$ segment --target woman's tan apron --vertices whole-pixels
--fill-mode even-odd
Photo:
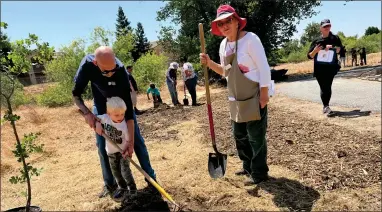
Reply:
[[[234,97],[236,101],[229,101],[230,116],[232,120],[238,123],[246,122],[251,121],[261,120],[260,110],[259,95],[260,91],[259,87],[259,83],[253,81],[247,78],[241,71],[238,64],[237,57],[237,51],[238,41],[236,41],[235,48],[235,52],[229,56],[224,57],[225,62],[224,64],[226,67],[230,63],[231,67],[227,69],[224,69],[224,76],[229,78],[227,79],[228,85],[228,93],[229,97]],[[226,48],[228,40],[226,41],[225,48]]]

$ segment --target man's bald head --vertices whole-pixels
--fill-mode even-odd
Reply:
[[[95,59],[96,63],[101,70],[101,71],[105,71],[112,70],[116,67],[116,64],[115,55],[111,47],[107,46],[99,46],[95,51]]]
[[[107,46],[102,46],[98,47],[95,51],[95,53],[94,53],[96,58],[103,57],[113,57],[115,56],[113,51],[111,47]]]

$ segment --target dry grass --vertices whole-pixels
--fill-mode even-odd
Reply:
[[[268,182],[256,187],[243,187],[244,177],[233,175],[234,171],[242,167],[239,158],[231,155],[228,160],[228,168],[225,178],[214,180],[209,177],[207,169],[208,153],[212,151],[207,134],[206,117],[199,117],[205,113],[205,106],[195,108],[172,108],[150,114],[146,113],[138,118],[150,155],[152,165],[156,171],[160,184],[172,195],[176,202],[184,206],[186,210],[265,210],[270,211],[306,209],[321,210],[373,210],[377,211],[381,209],[380,182],[364,188],[341,188],[330,191],[318,191],[305,184],[298,172],[285,166],[273,162],[270,166],[270,175],[274,178]],[[32,180],[33,195],[32,204],[41,206],[44,211],[55,211],[59,210],[74,211],[84,211],[105,210],[117,208],[118,204],[109,199],[98,199],[97,195],[102,186],[102,176],[93,132],[84,124],[83,119],[76,111],[76,107],[70,107],[50,109],[38,107],[33,108],[34,114],[43,114],[44,120],[36,125],[34,118],[30,116],[31,108],[20,107],[17,112],[22,118],[17,124],[20,134],[39,131],[43,133],[37,142],[45,144],[45,153],[35,155],[30,159],[34,166],[44,168],[42,174]],[[14,138],[9,124],[4,124],[1,129],[1,211],[24,204],[25,199],[20,193],[25,190],[25,185],[13,185],[8,182],[9,177],[17,173],[18,164],[12,155],[11,151],[14,145]],[[272,99],[271,105],[277,105],[278,114],[288,114],[294,109],[289,106],[297,103],[283,97]],[[354,124],[357,120],[334,120],[330,124],[361,132],[365,132],[360,128],[352,128],[351,124],[344,122],[350,122]],[[139,109],[147,109],[152,107],[145,94],[138,97]],[[305,121],[326,122],[306,111],[300,115],[305,117]],[[142,176],[132,167],[139,188],[146,186]],[[216,114],[224,106],[218,106],[213,103],[216,124],[227,121],[219,118]],[[164,102],[170,103],[169,95],[165,87],[161,92]],[[226,126],[219,131],[225,131],[216,139],[228,139],[220,136],[229,133],[230,127]],[[375,127],[365,118],[362,122],[365,126]],[[220,93],[223,89],[215,89],[210,92],[214,95]],[[204,93],[203,88],[198,88],[198,96],[202,97]],[[180,84],[178,87],[180,100],[183,95]],[[276,152],[270,152],[274,159]],[[281,157],[290,157],[281,153]]]
[[[275,67],[276,70],[281,69],[288,69],[287,75],[302,74],[314,73],[313,72],[313,60],[308,61],[297,63],[292,63],[282,64],[278,66]],[[381,65],[381,52],[377,53],[367,54],[367,60],[368,66],[379,65]],[[346,62],[347,66],[346,67],[341,69],[341,71],[343,71],[351,69],[353,67],[350,67],[351,63],[351,58],[347,57],[347,61]]]

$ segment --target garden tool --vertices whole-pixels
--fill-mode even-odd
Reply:
[[[127,157],[126,159],[129,160],[129,161],[140,173],[144,175],[144,176],[160,193],[172,204],[177,207],[179,208],[181,207],[177,204],[175,202],[169,194],[154,180],[136,163],[134,161],[132,158]],[[102,135],[105,139],[108,142],[118,149],[121,154],[123,153],[122,149],[107,135],[103,132]],[[78,111],[84,116],[81,110]],[[99,121],[99,119],[96,120]]]
[[[184,96],[183,103],[186,107],[187,105],[188,107],[189,103],[186,93],[186,85],[184,85]]]
[[[213,148],[215,152],[213,153],[209,153],[208,166],[209,173],[212,178],[218,178],[223,177],[226,171],[227,159],[227,155],[225,154],[220,153],[217,149],[216,145],[214,128],[212,112],[212,111],[209,88],[209,80],[207,66],[203,64],[204,75],[205,85],[206,91],[207,105],[209,121],[210,128],[210,132]],[[203,27],[202,23],[199,23],[199,32],[201,44],[201,49],[202,53],[205,53],[205,44]]]

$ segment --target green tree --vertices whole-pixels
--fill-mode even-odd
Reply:
[[[164,45],[165,50],[178,50],[177,54],[182,54],[181,51],[186,51],[190,54],[194,54],[193,58],[197,58],[196,54],[200,53],[199,48],[198,22],[204,24],[206,40],[206,51],[214,61],[219,61],[218,49],[221,39],[208,33],[210,29],[210,23],[216,16],[216,9],[222,4],[228,3],[235,8],[239,15],[247,19],[248,22],[245,30],[256,33],[260,38],[264,47],[269,60],[275,60],[279,57],[276,50],[284,43],[287,42],[296,30],[296,25],[302,19],[310,17],[316,13],[313,8],[320,5],[320,1],[277,1],[259,0],[255,1],[251,0],[234,1],[218,0],[213,0],[207,1],[199,0],[181,1],[171,0],[157,12],[157,20],[162,21],[171,20],[173,24],[180,26],[177,37],[171,39],[171,28],[162,28],[160,39]],[[182,46],[180,49],[170,45],[178,45]],[[183,48],[183,46],[188,47],[188,49]]]
[[[118,37],[123,35],[127,35],[127,33],[132,31],[132,29],[130,25],[130,23],[125,15],[125,14],[121,6],[119,6],[117,15],[116,32],[116,36],[118,40]]]
[[[147,53],[150,49],[150,43],[149,43],[144,31],[144,29],[141,23],[139,21],[137,24],[137,28],[135,32],[135,48],[132,54],[134,61],[136,61],[143,55]]]
[[[95,27],[90,36],[90,44],[88,47],[86,51],[88,53],[94,53],[95,50],[100,46],[111,46],[111,45],[113,42],[113,34],[112,32],[101,27]]]
[[[305,27],[304,32],[300,40],[301,44],[304,45],[307,43],[311,43],[314,39],[318,38],[321,34],[320,29],[320,23],[315,22],[311,22],[313,23],[310,23]]]
[[[7,58],[8,54],[11,50],[11,44],[8,37],[6,33],[4,33],[4,30],[7,29],[8,25],[7,23],[3,22],[1,22],[0,40],[0,49],[1,63],[6,66],[11,65],[11,61]]]
[[[282,49],[282,56],[288,56],[290,53],[299,51],[301,50],[299,41],[296,39],[294,39],[285,43]]]
[[[167,59],[164,55],[159,56],[150,52],[149,52],[139,58],[136,62],[134,66],[134,78],[136,79],[139,91],[140,90],[146,90],[149,85],[151,82],[156,84],[156,87],[160,88],[162,84],[163,84],[165,80],[165,76],[167,65],[168,57]]]
[[[132,51],[134,50],[135,46],[134,35],[130,32],[125,35],[123,35],[119,36],[117,40],[114,43],[112,47],[114,52],[115,52],[116,57],[124,63],[122,64],[128,65],[133,63]]]
[[[17,130],[16,123],[21,117],[13,113],[12,98],[15,93],[15,90],[17,86],[17,77],[19,74],[28,72],[32,67],[32,58],[45,64],[46,58],[50,58],[49,52],[52,52],[52,48],[47,47],[48,45],[39,43],[37,35],[29,34],[28,39],[18,40],[11,43],[11,51],[7,57],[12,60],[13,66],[6,66],[2,61],[1,68],[1,86],[2,84],[1,92],[2,100],[5,100],[7,110],[4,115],[3,119],[10,122],[16,141],[15,150],[12,151],[15,157],[18,158],[18,162],[22,162],[22,167],[20,170],[21,175],[17,176],[12,176],[9,181],[14,184],[19,183],[27,183],[27,190],[26,211],[30,212],[32,190],[30,180],[33,175],[39,176],[41,169],[34,168],[26,159],[29,157],[30,153],[42,151],[43,145],[36,145],[34,142],[39,134],[30,133],[29,135],[24,135],[24,139],[20,139]],[[37,46],[37,51],[32,51],[31,46]],[[4,57],[0,59],[4,62]],[[42,52],[38,51],[42,48]]]
[[[49,88],[37,97],[37,104],[53,107],[67,105],[72,103],[71,91],[74,85],[74,77],[78,69],[80,63],[86,54],[85,51],[85,40],[74,40],[71,44],[60,49],[59,51],[61,54],[55,59],[46,64],[45,68],[45,72],[47,76],[50,81],[57,82],[57,85]],[[85,98],[90,98],[91,96],[90,88],[88,87],[85,94]]]
[[[380,31],[381,30],[377,27],[369,26],[371,27],[368,27],[365,31],[365,36],[374,34],[378,34]]]

